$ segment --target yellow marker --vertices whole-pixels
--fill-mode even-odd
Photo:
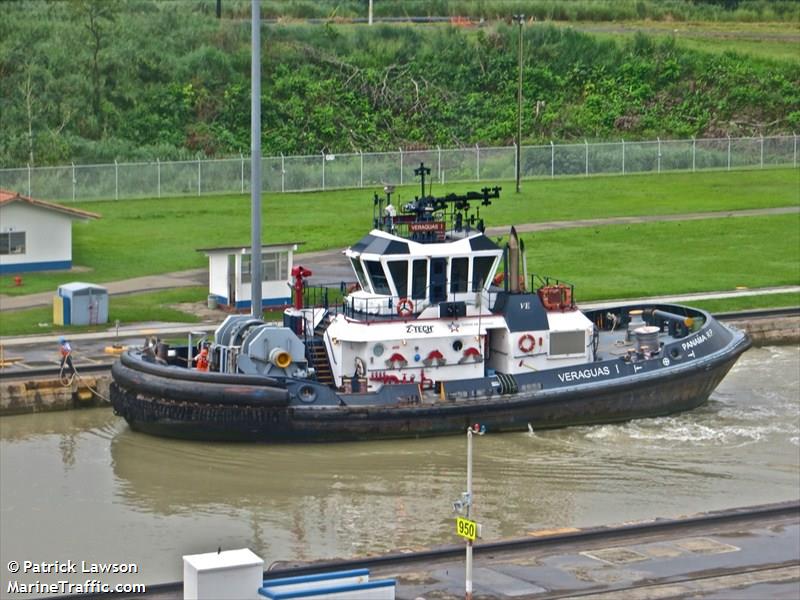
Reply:
[[[468,519],[460,517],[457,517],[456,522],[456,533],[463,538],[474,541],[477,537],[477,523]]]

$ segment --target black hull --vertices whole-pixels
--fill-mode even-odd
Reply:
[[[662,416],[695,408],[705,402],[739,357],[751,344],[744,336],[740,341],[714,357],[675,369],[665,369],[646,377],[628,377],[601,384],[589,384],[479,399],[404,406],[300,406],[285,404],[285,390],[269,387],[259,395],[263,400],[237,403],[235,386],[226,386],[226,402],[190,402],[188,397],[174,398],[173,381],[153,382],[151,374],[143,378],[149,382],[146,389],[130,381],[143,376],[129,367],[118,366],[111,388],[112,402],[117,413],[123,416],[134,430],[167,437],[201,440],[279,442],[322,442],[424,437],[463,433],[470,424],[480,423],[493,432],[533,430],[619,422],[640,418]],[[195,392],[204,395],[205,384],[194,383]],[[241,385],[240,395],[253,388]]]

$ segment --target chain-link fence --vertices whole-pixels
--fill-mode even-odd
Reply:
[[[558,144],[522,147],[520,159],[521,178],[615,174],[650,173],[720,169],[760,168],[798,165],[798,135],[752,138],[730,138]],[[235,158],[141,163],[122,163],[0,169],[0,188],[37,198],[64,201],[161,197],[250,192],[250,162],[248,156]],[[389,152],[267,157],[262,159],[262,189],[266,192],[306,191],[351,188],[389,184],[408,184],[415,181],[414,170],[422,161],[430,168],[433,180],[440,183],[451,182],[513,180],[516,176],[516,147],[476,147],[471,148],[415,150]]]

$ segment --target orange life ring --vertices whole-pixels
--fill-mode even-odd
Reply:
[[[412,300],[408,298],[404,298],[399,301],[397,308],[398,315],[403,316],[410,316],[413,312],[414,308]]]
[[[536,345],[535,338],[530,334],[526,334],[521,336],[518,342],[518,347],[521,352],[525,353],[529,353],[533,351]]]

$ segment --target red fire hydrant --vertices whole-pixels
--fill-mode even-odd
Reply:
[[[18,276],[14,276],[13,280],[14,282],[14,286],[19,287],[23,285],[23,280],[21,276],[17,275]]]

